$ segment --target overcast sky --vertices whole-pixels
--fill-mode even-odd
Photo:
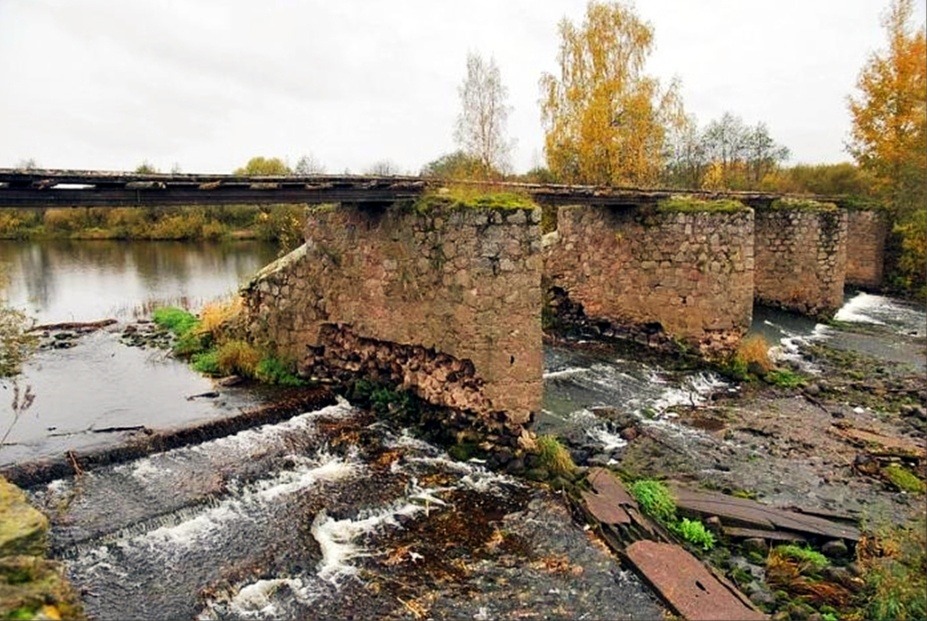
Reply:
[[[0,168],[31,157],[42,167],[127,170],[146,160],[167,172],[176,163],[186,172],[229,172],[255,155],[278,156],[293,162],[309,153],[331,173],[360,172],[379,160],[389,160],[405,171],[416,173],[426,163],[454,149],[453,130],[468,50],[496,58],[513,109],[507,131],[517,142],[512,164],[519,173],[543,162],[538,80],[543,71],[556,73],[559,19],[582,20],[586,1],[490,0],[298,1],[246,0],[0,0]],[[773,137],[792,150],[792,164],[848,161],[844,146],[850,124],[845,102],[868,55],[885,45],[880,17],[889,0],[637,0],[637,13],[655,27],[656,46],[646,71],[664,81],[679,78],[686,107],[703,124],[729,110],[749,124],[765,121]],[[925,0],[917,0],[918,14],[923,15]]]

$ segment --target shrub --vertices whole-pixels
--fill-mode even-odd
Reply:
[[[261,354],[257,349],[247,342],[239,340],[232,340],[221,344],[216,351],[216,363],[219,371],[223,374],[230,374],[234,373],[246,377],[255,377],[256,369],[261,359]]]
[[[288,386],[301,386],[306,383],[291,371],[289,366],[279,359],[275,357],[265,357],[257,363],[255,370],[254,377],[264,383]]]
[[[71,232],[89,226],[89,220],[87,208],[48,208],[43,215],[43,221],[46,231],[53,232]]]
[[[258,239],[279,243],[281,254],[285,254],[301,245],[305,239],[303,231],[306,219],[305,207],[301,205],[275,205],[257,215],[254,220],[255,233]]]
[[[863,604],[866,618],[876,621],[910,621],[927,618],[927,525],[923,517],[916,521],[903,526],[883,526],[875,532],[864,536],[857,547],[858,561],[866,581]]]
[[[669,492],[668,488],[660,481],[645,479],[634,482],[629,490],[646,514],[666,524],[672,524],[675,520],[675,513],[676,509],[675,502]]]
[[[575,472],[577,468],[571,457],[569,452],[558,440],[555,436],[549,435],[544,435],[537,438],[537,448],[539,457],[542,467],[546,468],[549,473],[556,476],[572,476]]]
[[[197,330],[205,334],[209,334],[214,341],[218,341],[230,331],[241,310],[241,297],[236,297],[228,301],[220,301],[208,303],[201,310]]]
[[[763,336],[759,335],[751,335],[746,338],[740,343],[734,356],[734,362],[739,368],[743,368],[749,373],[761,375],[769,372],[774,367],[769,357],[769,344]]]
[[[684,518],[672,528],[678,534],[686,541],[700,547],[707,552],[715,546],[715,539],[712,533],[707,530],[702,522],[698,520],[692,520]]]
[[[192,356],[191,364],[193,369],[202,374],[212,376],[221,376],[222,372],[219,365],[218,354],[217,350],[208,350],[208,351],[197,353]]]

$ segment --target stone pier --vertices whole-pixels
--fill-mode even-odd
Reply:
[[[432,199],[426,202],[381,207],[340,205],[309,208],[305,245],[261,271],[244,292],[249,337],[295,360],[306,375],[352,376],[385,381],[409,390],[433,404],[468,412],[487,428],[510,438],[518,437],[542,403],[541,269],[540,210],[536,208],[489,208],[468,206],[448,200]]]
[[[782,200],[773,201],[770,207],[757,210],[755,217],[755,299],[762,303],[818,317],[829,317],[842,305],[847,262],[847,212],[832,204],[803,200]]]
[[[883,286],[885,246],[889,231],[888,219],[883,211],[874,210],[847,209],[847,239],[846,284],[871,289],[877,289]]]
[[[751,322],[753,297],[753,211],[737,202],[686,201],[684,205],[671,203],[629,209],[601,206],[568,206],[558,209],[556,231],[545,237],[545,278],[549,287],[566,294],[572,304],[581,306],[584,316],[612,324],[615,333],[655,345],[661,340],[683,342],[709,355],[735,348]]]

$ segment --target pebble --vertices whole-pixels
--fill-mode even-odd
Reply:
[[[822,553],[831,558],[845,558],[849,552],[847,545],[843,540],[832,540],[824,544],[821,549]]]

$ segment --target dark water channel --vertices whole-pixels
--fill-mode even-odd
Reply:
[[[645,587],[586,537],[554,496],[485,470],[478,462],[456,463],[439,450],[343,402],[289,420],[56,481],[29,491],[52,517],[52,553],[64,560],[93,617],[101,619],[411,618],[486,619],[504,618],[613,619],[661,618],[661,610]],[[186,398],[213,389],[213,384],[160,352],[128,347],[119,341],[121,326],[164,304],[197,306],[228,293],[274,256],[273,248],[248,243],[229,246],[99,242],[44,244],[0,242],[0,261],[11,275],[6,298],[46,323],[116,318],[117,326],[79,338],[74,348],[40,350],[19,381],[32,385],[36,398],[0,450],[0,465],[119,441],[122,436],[94,432],[106,426],[140,424],[162,428],[236,412],[260,397],[224,389],[216,400]],[[591,460],[606,464],[619,459],[626,444],[612,416],[602,417],[603,408],[656,430],[685,450],[714,455],[733,449],[702,430],[677,423],[676,409],[702,406],[738,388],[709,371],[675,369],[619,349],[575,343],[548,347],[545,352],[545,398],[538,431],[559,433]],[[886,298],[851,294],[841,319],[885,326],[896,334],[910,334],[921,346],[905,349],[905,339],[872,339],[864,345],[881,356],[923,365],[924,312]],[[780,346],[780,355],[801,360],[803,344],[826,338],[848,348],[860,347],[856,335],[786,314],[759,310],[754,327]],[[10,406],[0,402],[0,417],[12,417]]]

